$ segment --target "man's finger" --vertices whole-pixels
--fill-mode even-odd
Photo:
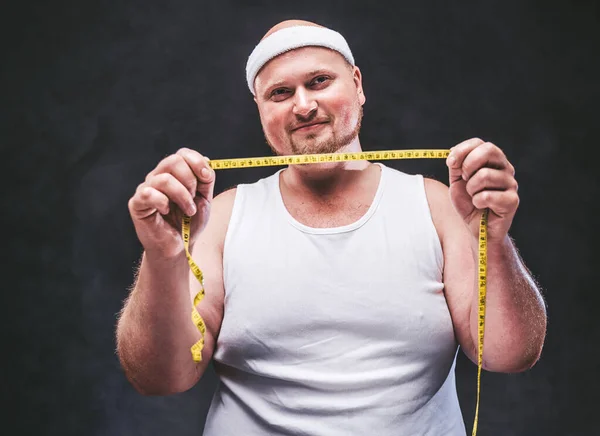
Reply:
[[[212,201],[214,190],[215,175],[214,170],[210,167],[208,158],[193,150],[185,148],[181,148],[176,154],[181,155],[196,175],[198,182],[196,189],[196,193],[200,195],[209,201]]]
[[[490,142],[487,142],[472,150],[465,158],[462,165],[462,177],[467,181],[479,170],[486,167],[502,170],[508,168],[508,162],[502,150]]]
[[[187,148],[182,148],[177,151],[176,155],[181,156],[186,162],[192,170],[198,179],[203,178],[201,173],[203,168],[209,168],[208,159],[198,152],[194,150]]]
[[[517,190],[517,184],[514,178],[505,171],[491,168],[481,168],[470,178],[466,184],[466,191],[472,196],[484,190],[507,190],[512,189]]]
[[[155,212],[156,210],[163,215],[167,215],[170,210],[169,203],[169,199],[165,194],[146,184],[143,184],[138,187],[135,194],[128,203],[130,212],[133,217],[143,219]]]
[[[172,175],[169,173],[160,173],[150,178],[146,183],[146,185],[150,186],[166,195],[169,199],[169,200],[178,205],[183,212],[191,216],[195,214],[196,210],[196,205],[190,193],[184,185]]]
[[[501,217],[512,214],[516,211],[519,204],[519,197],[516,191],[495,191],[485,190],[478,193],[473,196],[473,205],[478,209],[482,210],[488,208],[496,214]]]
[[[161,161],[154,170],[149,173],[146,178],[146,182],[151,178],[162,173],[168,173],[172,175],[186,187],[192,196],[195,196],[197,182],[197,178],[185,159],[179,155],[175,154],[169,156]]]
[[[201,172],[201,178],[197,186],[197,194],[209,201],[212,201],[213,197],[215,181],[215,171],[210,167],[204,168]]]
[[[449,169],[449,176],[450,184],[462,178],[462,168],[463,162],[467,155],[474,149],[485,142],[478,138],[472,138],[461,143],[451,148],[449,156],[447,158],[446,163]]]

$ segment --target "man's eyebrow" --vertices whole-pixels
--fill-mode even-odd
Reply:
[[[277,88],[286,84],[287,80],[283,79],[285,80],[280,80],[271,84],[267,86],[265,94],[265,98],[269,98],[268,97],[271,91]],[[304,73],[304,78],[306,78],[314,76],[321,74],[333,74],[333,72],[327,69],[322,68],[320,69],[313,70],[305,74]]]
[[[334,74],[330,70],[322,68],[323,69],[320,69],[314,70],[306,74],[305,77],[318,75],[321,74]]]

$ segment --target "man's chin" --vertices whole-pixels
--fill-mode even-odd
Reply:
[[[355,140],[358,135],[358,128],[354,132],[341,140],[336,140],[333,136],[318,137],[322,135],[315,135],[311,137],[307,137],[291,141],[290,146],[290,153],[280,153],[267,139],[267,143],[276,155],[285,155],[289,154],[296,155],[321,154],[335,153],[341,151]]]
[[[315,141],[308,140],[306,141],[300,141],[292,144],[292,152],[295,154],[323,154],[334,153],[344,148],[348,144],[341,144],[336,141],[331,140],[327,140]]]

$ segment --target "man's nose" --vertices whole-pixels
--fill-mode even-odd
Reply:
[[[298,116],[305,118],[310,116],[316,110],[318,106],[317,101],[313,97],[310,92],[303,88],[298,88],[295,93],[294,98],[294,102],[293,113]]]

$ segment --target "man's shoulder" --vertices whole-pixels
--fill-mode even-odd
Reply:
[[[396,181],[405,182],[409,181],[413,184],[420,184],[420,178],[422,178],[428,200],[437,202],[447,200],[448,198],[448,186],[437,180],[426,177],[420,174],[414,174],[406,173],[400,170],[390,167],[386,167],[389,175],[391,175]]]
[[[437,180],[431,178],[423,177],[424,184],[426,193],[429,199],[431,196],[431,200],[436,202],[443,201],[449,201],[448,193],[448,189],[449,189],[447,185]]]
[[[425,192],[430,211],[431,217],[439,237],[442,242],[445,233],[445,229],[448,225],[449,217],[451,217],[454,212],[451,204],[449,198],[448,186],[437,180],[423,177]]]
[[[211,244],[222,246],[228,227],[231,218],[233,206],[236,198],[237,186],[235,186],[225,190],[213,198],[210,208],[210,214],[206,228],[201,234],[200,239]]]
[[[215,213],[219,215],[230,215],[234,204],[237,192],[237,185],[235,185],[226,189],[216,196],[214,198],[211,205],[211,216]],[[219,217],[223,218],[224,216]]]
[[[238,186],[239,185],[234,185],[225,189],[213,199],[215,200],[213,201],[226,202],[234,201]]]
[[[451,201],[450,196],[449,187],[443,183],[433,179],[424,178],[425,189],[432,219],[441,241],[447,236],[454,238],[463,235],[465,228],[461,219]]]

